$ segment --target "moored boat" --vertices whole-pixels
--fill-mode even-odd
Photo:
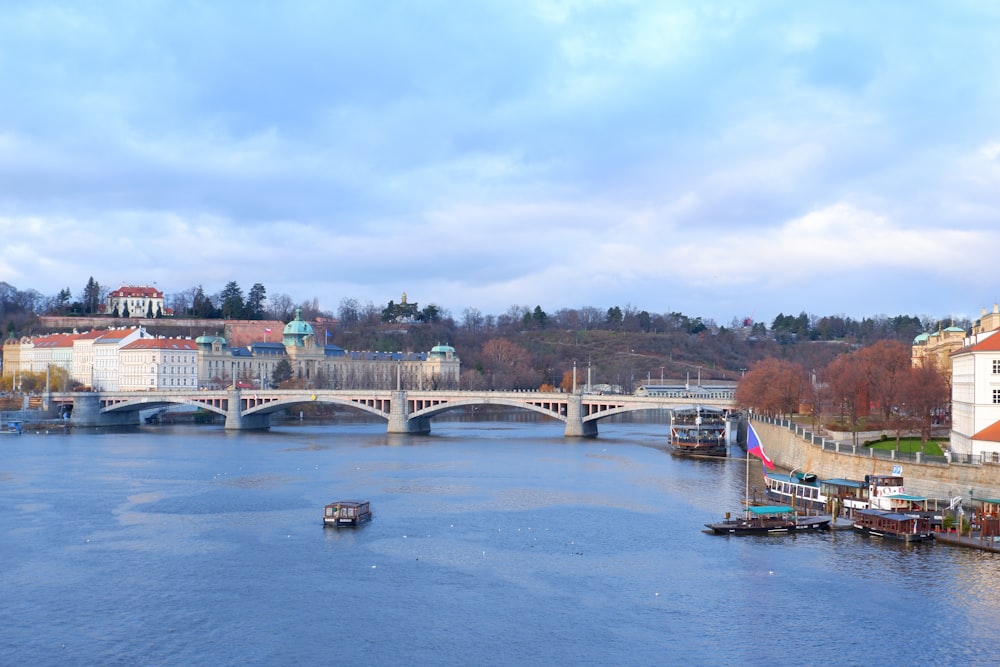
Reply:
[[[0,430],[0,434],[11,435],[20,435],[23,430],[23,422],[15,420],[9,420]]]
[[[746,515],[741,518],[727,518],[720,522],[704,524],[714,534],[750,535],[757,534],[785,534],[829,529],[832,517],[825,515],[810,516],[798,514],[793,507],[785,505],[748,506]]]
[[[912,542],[933,539],[934,535],[929,517],[875,509],[862,509],[855,512],[853,527],[859,533],[887,538],[905,542]]]
[[[372,514],[369,501],[342,500],[326,505],[324,509],[324,526],[345,527],[357,526],[372,519]]]
[[[719,408],[700,407],[677,409],[672,413],[670,428],[670,445],[674,454],[688,456],[728,457],[727,425],[724,411]]]

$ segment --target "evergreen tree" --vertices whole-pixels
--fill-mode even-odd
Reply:
[[[226,319],[239,319],[243,317],[244,303],[244,298],[242,290],[235,281],[229,281],[219,296],[220,305],[222,317]]]
[[[264,308],[266,296],[266,290],[261,283],[255,283],[250,290],[243,308],[243,318],[257,320],[264,318]]]
[[[290,362],[286,359],[282,359],[276,364],[272,374],[272,383],[274,387],[279,387],[285,382],[291,379],[293,375],[293,371]]]

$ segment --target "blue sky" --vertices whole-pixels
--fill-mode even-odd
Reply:
[[[768,323],[778,314],[974,316],[1000,299],[994,251],[1000,244],[1000,6],[992,2],[604,2],[600,1],[394,2],[329,1],[299,2],[59,2],[2,0],[0,9],[0,279],[22,289],[80,292],[91,275],[106,287],[154,283],[169,295],[201,284],[211,294],[232,280],[335,310],[343,297],[381,305],[406,291],[411,301],[436,304],[458,317],[467,306],[498,315],[513,305],[559,308],[631,306],[657,313],[676,311],[726,324],[747,315]]]

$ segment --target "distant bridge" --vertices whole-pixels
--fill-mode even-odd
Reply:
[[[79,392],[53,393],[49,395],[50,402],[69,415],[70,422],[77,426],[138,425],[140,412],[185,405],[225,416],[225,428],[236,430],[269,428],[271,414],[294,409],[307,404],[325,404],[346,407],[371,414],[387,421],[389,433],[429,433],[431,419],[447,411],[472,406],[505,406],[529,410],[564,422],[566,437],[593,437],[597,435],[597,421],[608,417],[639,411],[704,407],[734,409],[733,390],[716,390],[707,391],[678,391],[671,395],[644,396],[549,392],[358,390],[262,390]]]

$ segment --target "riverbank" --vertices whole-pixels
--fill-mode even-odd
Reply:
[[[879,452],[866,448],[855,455],[852,447],[844,446],[835,451],[802,436],[794,428],[764,420],[754,419],[754,427],[762,438],[767,454],[778,466],[791,470],[811,471],[824,478],[863,479],[866,474],[894,474],[894,469],[899,467],[904,475],[907,492],[933,499],[944,500],[959,497],[967,500],[973,496],[986,497],[1000,497],[1000,466],[985,464],[978,465],[931,461],[904,460],[878,456]]]

